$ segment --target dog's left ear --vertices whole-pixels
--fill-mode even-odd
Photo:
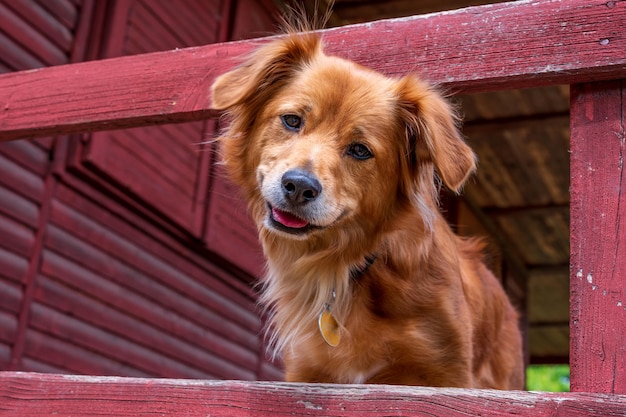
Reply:
[[[435,89],[415,76],[407,76],[399,80],[398,87],[398,94],[400,101],[400,117],[406,125],[406,129],[410,152],[416,163],[421,160],[428,160],[432,161],[445,185],[453,191],[458,193],[468,177],[476,169],[476,157],[472,150],[464,141],[460,132],[457,127],[458,118],[455,111],[448,101]]]
[[[280,39],[265,45],[254,51],[242,65],[216,78],[211,88],[212,108],[219,110],[223,110],[246,103],[250,105],[264,105],[271,94],[289,82],[298,71],[316,55],[322,53],[322,44],[320,35],[313,33],[296,34],[291,32]]]

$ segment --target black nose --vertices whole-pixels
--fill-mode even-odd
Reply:
[[[283,193],[287,200],[296,204],[302,204],[316,199],[318,195],[322,192],[322,187],[321,185],[314,175],[307,171],[299,169],[293,169],[284,173],[282,177],[282,187]]]

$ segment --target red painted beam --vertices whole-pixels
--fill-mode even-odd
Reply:
[[[512,391],[445,389],[393,386],[297,384],[257,382],[178,380],[77,376],[20,373],[0,373],[0,410],[7,415],[18,415],[22,417],[50,415],[69,415],[92,416],[100,415],[131,416],[157,415],[214,416],[334,416],[443,415],[452,417],[473,415],[492,416],[510,415],[535,417],[560,415],[573,417],[604,416],[622,416],[626,410],[626,396],[602,394],[545,393]]]
[[[324,31],[328,52],[349,58],[392,75],[418,71],[433,82],[442,83],[455,91],[467,92],[626,78],[626,2],[601,0],[529,0],[476,7],[415,17],[374,22]],[[6,74],[0,77],[0,141],[19,138],[198,120],[217,115],[210,108],[209,88],[215,77],[233,66],[261,40],[221,44]]]
[[[626,206],[626,80],[596,83],[571,86],[571,252],[570,268],[571,306],[571,390],[580,391],[626,394],[626,346],[624,339],[626,326]]]

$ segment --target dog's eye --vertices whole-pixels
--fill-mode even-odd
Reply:
[[[301,117],[298,116],[293,114],[285,114],[287,115],[282,115],[280,116],[283,124],[288,130],[295,131],[300,131],[302,127],[302,121]]]
[[[365,160],[373,157],[373,155],[366,145],[358,143],[349,146],[347,153],[349,155],[356,159],[361,160]]]

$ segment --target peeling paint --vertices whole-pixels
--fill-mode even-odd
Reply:
[[[305,408],[305,409],[314,410],[321,410],[324,408],[320,405],[316,405],[309,401],[304,401],[300,400],[296,403],[303,404]]]
[[[591,273],[588,273],[586,278],[588,283],[591,284],[593,283],[593,277]]]

